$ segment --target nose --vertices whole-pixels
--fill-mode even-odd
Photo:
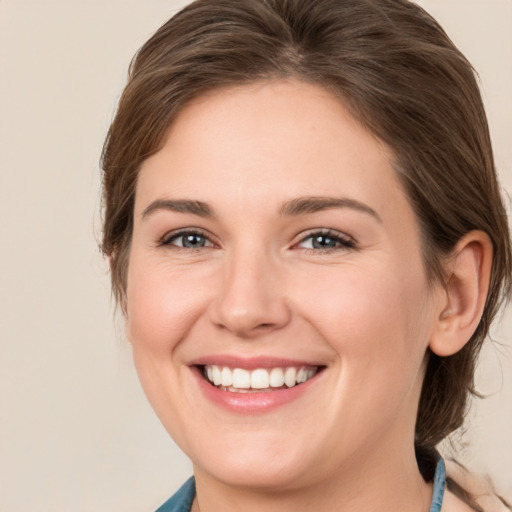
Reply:
[[[290,320],[290,311],[278,276],[279,272],[269,256],[252,254],[248,258],[241,255],[231,258],[227,264],[222,285],[211,306],[211,320],[219,328],[224,329],[241,338],[249,339],[286,326]]]

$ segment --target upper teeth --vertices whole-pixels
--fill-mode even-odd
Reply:
[[[269,369],[260,368],[251,371],[240,368],[232,368],[214,365],[206,365],[204,368],[204,374],[207,379],[216,386],[220,386],[228,388],[245,389],[252,389],[279,388],[283,386],[292,387],[297,384],[302,383],[313,377],[318,371],[318,367],[289,367],[281,368],[277,367]]]

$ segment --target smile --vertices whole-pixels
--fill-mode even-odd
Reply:
[[[319,384],[325,380],[327,366],[317,362],[299,361],[266,356],[247,358],[238,357],[231,355],[208,355],[190,362],[189,366],[202,394],[209,402],[226,410],[230,413],[255,415],[269,412],[292,403],[304,395],[311,396],[312,389],[320,390],[324,388]]]
[[[249,370],[241,368],[232,368],[224,366],[212,365],[205,365],[203,368],[203,377],[214,386],[225,391],[237,393],[266,392],[270,392],[275,390],[291,388],[307,381],[312,378],[317,374],[319,367],[315,366],[307,367],[274,367],[270,369],[260,368]]]

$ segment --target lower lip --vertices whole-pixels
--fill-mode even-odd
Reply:
[[[192,367],[193,372],[198,383],[200,389],[207,399],[215,404],[232,412],[243,414],[256,414],[270,411],[287,404],[299,398],[311,388],[319,377],[319,373],[305,382],[287,389],[281,389],[273,391],[260,392],[240,393],[232,392],[217,388],[206,381],[198,367]]]

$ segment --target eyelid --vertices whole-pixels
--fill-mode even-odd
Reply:
[[[348,234],[329,228],[318,228],[309,230],[305,233],[301,233],[293,244],[294,249],[296,247],[305,251],[319,253],[319,252],[340,251],[344,251],[357,248],[356,240]],[[302,248],[298,245],[315,236],[324,236],[340,242],[341,246],[339,247],[331,248],[327,247],[323,249]]]
[[[357,248],[356,242],[353,237],[342,232],[328,228],[316,228],[300,233],[292,244],[292,248],[296,248],[316,253],[323,252],[348,250]],[[188,251],[195,250],[194,248],[186,248],[170,243],[175,239],[190,234],[202,236],[211,244],[205,247],[198,247],[197,250],[218,246],[220,245],[213,235],[209,232],[201,228],[191,226],[170,231],[165,233],[157,242],[157,246],[172,246],[176,249],[184,249]],[[305,241],[315,236],[324,236],[335,240],[340,243],[340,247],[318,249],[304,248],[298,247]]]
[[[157,245],[160,246],[172,246],[177,249],[184,249],[188,251],[195,250],[194,248],[187,248],[171,244],[172,240],[180,237],[189,234],[199,235],[205,238],[211,245],[206,248],[219,245],[211,234],[207,231],[201,228],[195,227],[184,227],[186,228],[181,228],[167,232],[158,240]],[[199,249],[203,249],[206,247],[200,247]]]

